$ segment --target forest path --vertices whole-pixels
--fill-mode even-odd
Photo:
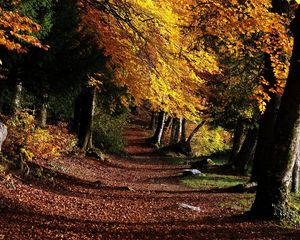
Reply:
[[[127,142],[126,149],[131,158],[111,157],[105,161],[101,161],[73,156],[52,160],[47,162],[41,161],[37,164],[44,170],[39,176],[23,181],[14,176],[10,178],[0,175],[0,239],[123,239],[253,239],[300,239],[300,232],[296,230],[288,230],[265,222],[249,221],[241,217],[242,210],[232,207],[238,202],[243,200],[244,195],[231,193],[225,191],[193,190],[179,184],[178,173],[182,172],[185,167],[169,164],[149,147],[146,140],[150,135],[141,119],[135,119],[127,129],[124,136]],[[201,208],[199,212],[179,207],[182,203]]]

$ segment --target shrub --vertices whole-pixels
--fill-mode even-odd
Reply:
[[[76,139],[73,135],[69,134],[67,129],[64,124],[60,124],[57,126],[52,126],[50,125],[45,129],[36,128],[34,116],[27,111],[18,112],[14,117],[7,120],[6,124],[8,127],[8,136],[4,144],[3,149],[4,153],[10,157],[15,158],[21,153],[26,160],[31,160],[34,158],[42,158],[46,159],[48,158],[60,156],[60,154],[65,153],[72,150],[76,143]]]
[[[127,114],[123,114],[116,116],[112,116],[106,113],[102,113],[95,116],[93,130],[93,139],[95,147],[105,148],[108,152],[118,154],[124,154],[124,146],[123,135],[124,129],[127,124],[127,120],[128,118]]]
[[[195,136],[192,141],[192,148],[195,155],[200,156],[208,156],[213,154],[218,153],[224,152],[230,149],[230,133],[226,131],[221,127],[211,128],[208,126],[203,126]]]

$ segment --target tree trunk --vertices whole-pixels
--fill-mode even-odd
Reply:
[[[293,170],[292,181],[292,186],[291,191],[294,193],[298,193],[299,191],[299,177],[300,165],[300,161],[299,156],[297,156],[297,160],[295,162]]]
[[[229,159],[229,163],[232,164],[233,164],[236,159],[237,156],[239,151],[240,151],[242,145],[244,132],[244,125],[243,121],[239,119],[236,124],[235,130],[234,131],[234,135],[232,148]]]
[[[195,128],[190,135],[187,140],[184,141],[180,141],[176,143],[174,143],[173,148],[177,151],[181,153],[186,155],[190,155],[192,152],[191,141],[192,139],[202,126],[204,125],[205,121],[206,120],[202,120]],[[183,124],[182,125],[183,127]]]
[[[179,134],[178,138],[178,142],[180,142],[182,134],[183,119],[184,118],[179,118],[179,123],[178,136]]]
[[[192,139],[195,135],[205,123],[207,121],[203,120],[194,128],[194,129],[191,133],[186,142],[188,143],[192,143],[191,142]]]
[[[266,168],[270,163],[268,159],[270,152],[272,141],[274,137],[274,129],[279,109],[281,100],[281,96],[278,94],[271,94],[271,99],[267,104],[266,109],[260,120],[256,152],[255,153],[253,163],[251,179],[252,182],[257,182],[259,175],[263,174]],[[270,56],[265,54],[265,70],[264,75],[266,80],[267,78],[270,86],[274,85],[276,81],[271,64]]]
[[[299,179],[300,163],[300,136],[297,137],[299,137],[298,141],[297,154],[295,162],[293,169],[292,180],[292,184],[291,191],[294,193],[298,193],[299,191]]]
[[[21,81],[18,77],[17,80],[15,88],[15,93],[13,101],[13,114],[16,114],[21,108],[22,96],[23,86]]]
[[[183,118],[182,123],[182,132],[180,141],[183,142],[187,141],[186,140],[186,120],[187,119]]]
[[[166,133],[167,135],[168,130],[172,123],[172,117],[170,116],[168,116],[167,120],[165,122],[163,131],[162,135],[161,139],[162,137],[162,140],[164,140]]]
[[[40,108],[38,112],[37,121],[39,127],[44,128],[46,127],[47,123],[47,117],[48,101],[48,95],[46,94],[43,95],[42,106],[41,104]]]
[[[258,131],[257,128],[252,128],[254,129],[249,129],[246,135],[246,137],[242,146],[235,160],[234,165],[234,166],[238,172],[238,173],[242,174],[246,174],[248,165],[253,159],[255,151],[257,140],[257,135]]]
[[[270,56],[269,54],[265,54],[265,62],[264,77],[268,82],[269,87],[265,85],[265,91],[269,92],[271,98],[267,104],[266,109],[260,120],[258,137],[256,150],[253,162],[252,173],[250,181],[254,182],[258,182],[259,175],[264,174],[265,169],[271,163],[267,160],[270,153],[271,145],[274,133],[273,131],[274,129],[281,101],[281,95],[274,93],[270,93],[271,92],[268,88],[272,88],[276,83],[276,78],[275,78]],[[279,14],[285,14],[291,18],[293,14],[289,1],[285,0],[272,0],[272,11]]]
[[[172,118],[173,117],[169,116],[166,121],[165,124],[165,126],[164,126],[166,130],[169,128],[172,122]]]
[[[176,119],[174,118],[172,119],[171,128],[171,132],[170,136],[169,145],[172,145],[174,143],[174,139],[176,128]]]
[[[175,124],[174,131],[174,135],[173,139],[172,144],[175,144],[179,142],[181,134],[181,119],[177,118],[176,118],[174,122]]]
[[[156,145],[160,146],[161,145],[161,141],[164,128],[165,120],[165,112],[160,112],[158,116],[158,121],[157,125],[156,130],[153,137],[151,138],[151,142]]]
[[[92,130],[94,114],[95,105],[96,97],[96,88],[94,87],[88,87],[81,95],[81,109],[80,122],[78,136],[79,142],[79,146],[81,150],[86,152],[88,149],[92,148],[93,144],[92,143]]]
[[[299,79],[300,73],[300,9],[296,9],[296,16],[292,23],[291,27],[295,37],[295,42],[292,55],[289,75],[284,93],[282,99],[278,117],[274,129],[274,139],[267,157],[270,163],[258,179],[258,185],[256,197],[251,209],[251,213],[255,216],[270,218],[283,219],[291,216],[288,204],[288,199],[290,191],[289,187],[290,185],[293,168],[295,163],[298,144],[298,136],[300,129],[300,83]]]

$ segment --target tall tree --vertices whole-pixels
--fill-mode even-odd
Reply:
[[[263,76],[267,83],[264,87],[264,92],[269,94],[269,100],[266,105],[265,110],[259,121],[259,130],[258,137],[257,146],[254,158],[252,172],[250,181],[256,182],[261,174],[265,171],[265,169],[269,163],[267,159],[270,151],[271,151],[271,146],[272,140],[274,136],[274,128],[281,100],[281,91],[274,91],[274,86],[276,86],[277,81],[275,73],[272,64],[270,53],[264,53],[264,63],[265,61]],[[283,0],[272,0],[272,11],[281,15],[286,14],[290,19],[292,12],[289,1]],[[286,58],[287,53],[282,52],[282,59]]]
[[[289,200],[290,184],[292,172],[296,158],[298,134],[300,130],[300,99],[299,95],[300,87],[300,81],[298,81],[300,74],[300,9],[298,8],[295,14],[295,18],[292,23],[291,28],[294,34],[295,40],[291,62],[289,75],[284,93],[282,99],[277,120],[274,129],[274,139],[271,146],[271,150],[268,155],[269,163],[263,174],[258,181],[258,187],[256,197],[251,209],[251,213],[256,216],[284,219],[285,218],[290,217],[290,211],[288,203]]]

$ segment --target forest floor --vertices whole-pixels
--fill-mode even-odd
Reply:
[[[16,176],[0,174],[0,239],[98,239],[229,239],[300,239],[300,229],[285,228],[269,222],[247,220],[243,215],[244,209],[231,207],[246,197],[242,194],[232,193],[225,190],[214,191],[209,189],[191,189],[180,184],[180,174],[186,167],[169,163],[163,158],[156,154],[152,148],[147,145],[146,139],[150,136],[150,132],[144,128],[141,121],[136,120],[128,128],[125,133],[125,138],[127,142],[126,150],[130,157],[125,158],[109,156],[107,160],[103,161],[71,155],[46,162],[41,160],[37,162],[35,176],[23,180]],[[194,209],[184,208],[181,204],[187,204],[198,208]]]

